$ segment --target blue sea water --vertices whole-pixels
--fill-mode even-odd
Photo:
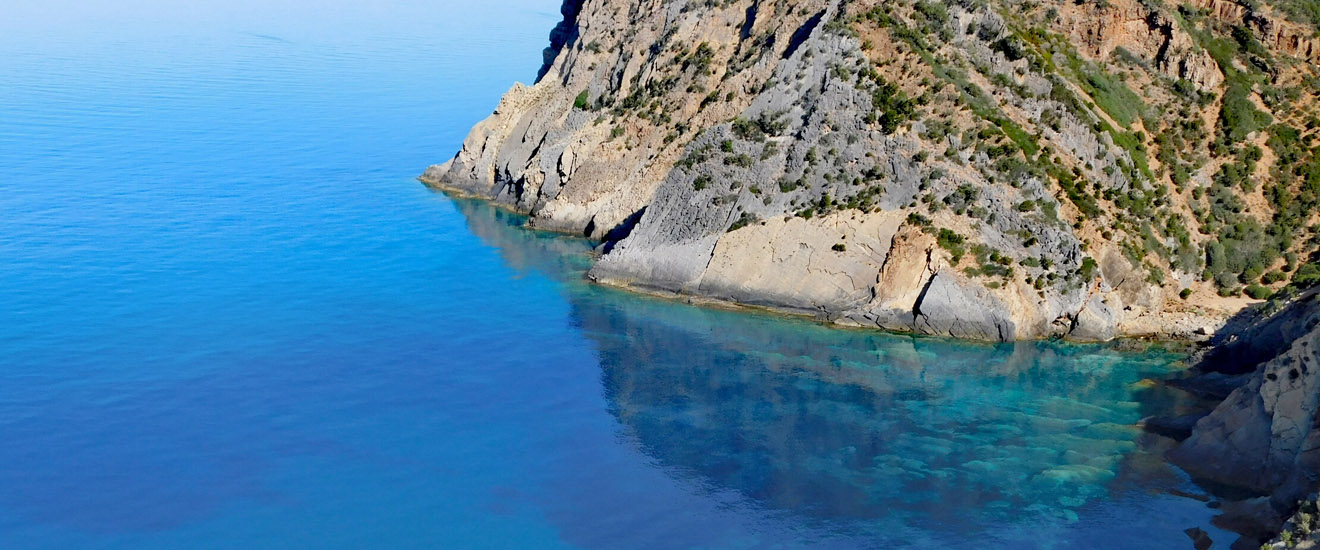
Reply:
[[[1177,495],[1200,490],[1159,457],[1170,441],[1136,430],[1140,418],[1205,406],[1151,381],[1178,374],[1182,356],[1161,347],[1039,344],[991,345],[833,329],[770,315],[703,309],[584,284],[589,242],[523,230],[518,216],[427,191],[412,179],[426,165],[447,158],[514,80],[532,80],[559,6],[551,0],[435,1],[239,0],[203,5],[156,0],[7,0],[0,38],[0,548],[1189,548],[1183,529],[1201,526],[1226,543],[1205,502]]]

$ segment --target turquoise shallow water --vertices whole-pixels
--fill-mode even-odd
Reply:
[[[360,3],[240,0],[203,8],[153,0],[110,3],[18,0],[0,27],[0,441],[0,548],[1076,548],[1181,548],[1185,527],[1208,527],[1212,509],[1172,492],[1198,489],[1158,457],[1167,442],[1131,427],[1144,416],[1195,409],[1189,398],[1141,381],[1176,374],[1180,357],[1171,351],[1039,343],[996,346],[838,330],[774,316],[702,309],[583,284],[588,242],[521,230],[517,216],[429,192],[411,179],[427,164],[446,158],[513,80],[533,77],[558,5],[544,1]]]

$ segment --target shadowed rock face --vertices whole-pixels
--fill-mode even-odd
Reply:
[[[564,19],[550,32],[550,45],[543,51],[544,63],[537,75],[538,81],[544,77],[550,70],[563,47],[573,41],[577,35],[577,17],[582,7],[583,0],[565,0],[560,8]]]
[[[1210,341],[1211,345],[1198,365],[1202,370],[1232,374],[1253,373],[1263,364],[1290,349],[1293,343],[1311,333],[1320,323],[1320,307],[1307,306],[1316,291],[1304,294],[1288,307],[1272,314],[1262,309],[1248,310],[1230,320]]]
[[[1170,459],[1198,478],[1266,497],[1242,501],[1226,509],[1225,522],[1262,539],[1276,532],[1297,502],[1320,488],[1320,320],[1320,301],[1313,290],[1272,315],[1243,315],[1244,320],[1235,320],[1233,346],[1207,356],[1205,366],[1223,370],[1226,358],[1263,358],[1245,384],[1231,393],[1216,409],[1196,424],[1189,438],[1168,454]]]
[[[1316,485],[1320,462],[1320,431],[1316,423],[1317,402],[1320,396],[1320,329],[1316,329],[1295,341],[1280,355],[1263,365],[1247,384],[1237,390],[1215,411],[1197,424],[1191,437],[1171,456],[1194,474],[1223,483],[1247,488],[1267,494],[1282,490],[1293,500],[1308,493]]]
[[[1220,66],[1168,9],[1122,0],[1099,6],[1057,2],[1036,5],[921,2],[910,6],[865,0],[619,2],[612,0],[567,0],[535,86],[514,85],[490,117],[476,126],[452,161],[427,169],[422,181],[504,204],[531,217],[531,226],[606,241],[589,277],[601,283],[766,306],[861,326],[990,340],[1066,337],[1089,341],[1131,335],[1197,338],[1246,303],[1240,299],[1169,299],[1185,287],[1213,297],[1212,284],[1198,281],[1220,221],[1204,219],[1189,187],[1209,187],[1215,161],[1176,186],[1158,162],[1180,167],[1205,154],[1216,128],[1181,129],[1178,120],[1217,120],[1213,107],[1186,98],[1221,94],[1227,84]],[[1308,71],[1305,64],[1282,64],[1281,75]],[[1155,136],[1170,132],[1180,141],[1156,141]]]

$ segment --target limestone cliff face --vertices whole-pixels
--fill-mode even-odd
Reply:
[[[1260,52],[1225,57],[1218,41],[1230,31],[1198,5],[1185,12],[1122,0],[1101,6],[1056,3],[703,0],[570,0],[552,38],[543,75],[534,86],[514,85],[491,116],[474,128],[456,157],[421,176],[427,184],[488,198],[530,215],[532,227],[580,234],[603,242],[591,277],[601,283],[784,309],[847,324],[980,339],[1005,340],[1056,337],[1103,341],[1118,335],[1190,336],[1212,332],[1220,320],[1247,303],[1231,286],[1259,282],[1265,270],[1297,267],[1283,256],[1309,253],[1304,220],[1270,234],[1287,234],[1287,245],[1244,266],[1227,265],[1212,243],[1243,223],[1266,224],[1281,206],[1258,207],[1278,156],[1258,128],[1213,151],[1220,110]],[[1221,166],[1243,155],[1253,156],[1252,192],[1221,191]],[[1315,69],[1307,63],[1270,58],[1268,67],[1281,82],[1300,82]],[[1264,40],[1295,24],[1242,26]],[[1310,56],[1305,46],[1278,47],[1280,56]],[[1309,89],[1292,103],[1309,106]],[[1265,107],[1250,91],[1247,103]]]

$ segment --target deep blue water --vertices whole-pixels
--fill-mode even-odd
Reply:
[[[1209,528],[1206,504],[1169,492],[1199,490],[1158,456],[1169,442],[1134,429],[1139,418],[1197,407],[1189,398],[1148,382],[1175,374],[1182,358],[1171,350],[1034,343],[996,346],[833,329],[766,315],[700,309],[583,284],[588,242],[521,230],[517,216],[427,191],[412,179],[425,165],[445,159],[513,81],[533,78],[558,6],[551,0],[468,2],[231,1],[213,7],[153,0],[117,2],[9,0],[0,25],[0,539],[2,548],[797,548],[1183,548],[1187,526]]]

